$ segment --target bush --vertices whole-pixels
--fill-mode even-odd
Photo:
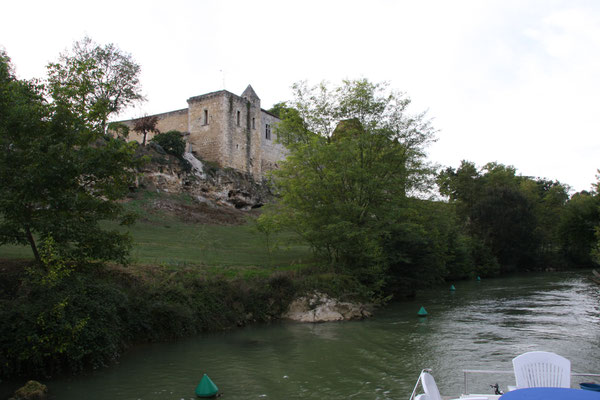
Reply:
[[[0,291],[0,376],[7,377],[25,376],[38,377],[77,372],[106,365],[116,360],[125,348],[134,343],[165,340],[192,335],[200,332],[227,329],[257,321],[267,321],[284,313],[295,294],[294,282],[284,274],[277,274],[270,278],[262,278],[231,280],[221,277],[207,279],[194,270],[170,271],[159,267],[133,271],[98,265],[67,266],[57,255],[53,255],[45,267],[39,266],[21,274],[19,279],[12,279],[10,283],[19,289]],[[0,282],[5,277],[0,269]]]
[[[159,145],[168,153],[176,156],[180,158],[184,155],[186,145],[181,132],[175,130],[171,130],[164,133],[159,133],[155,135],[151,141]]]

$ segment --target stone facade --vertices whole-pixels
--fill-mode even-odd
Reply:
[[[278,162],[286,157],[286,148],[276,142],[276,125],[280,120],[274,115],[262,109],[260,105],[260,99],[250,85],[240,96],[224,90],[188,98],[188,108],[155,115],[160,119],[156,127],[162,132],[176,130],[184,132],[188,150],[203,160],[216,163],[223,168],[230,168],[252,175],[255,180],[260,180],[266,172],[278,167]],[[132,130],[128,139],[142,142],[142,135]],[[132,128],[135,120],[120,121]],[[151,139],[154,134],[148,134],[147,141]]]

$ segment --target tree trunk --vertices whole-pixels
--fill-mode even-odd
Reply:
[[[41,259],[33,236],[29,227],[30,226],[26,226],[25,229],[28,241],[29,241],[31,247],[35,258],[38,263],[41,264]]]

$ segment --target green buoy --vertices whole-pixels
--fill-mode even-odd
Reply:
[[[456,289],[454,285],[451,285],[450,290],[451,291],[455,291]]]
[[[428,314],[424,307],[422,306],[418,312],[417,315],[423,317],[428,315]]]
[[[481,279],[478,275],[476,279],[477,281],[481,281]]]
[[[200,382],[196,388],[195,392],[198,397],[204,398],[208,398],[216,396],[218,392],[218,388],[206,374],[204,374]]]

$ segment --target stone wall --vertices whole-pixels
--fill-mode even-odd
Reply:
[[[276,128],[279,118],[263,110],[262,113],[262,124],[260,137],[261,147],[261,170],[262,174],[271,170],[278,168],[278,163],[287,156],[287,151],[283,145],[277,143],[277,139]],[[267,124],[269,128],[269,137],[267,137]]]
[[[227,105],[227,99],[222,94],[222,92],[215,92],[204,95],[195,97],[188,99],[189,111],[189,142],[192,152],[198,155],[204,160],[216,163],[221,167],[226,167],[229,161],[223,158],[224,150],[223,132],[227,132],[229,128],[229,123],[224,117],[225,112]]]
[[[260,108],[245,99],[226,92],[228,107],[225,114],[225,118],[228,123],[230,135],[224,135],[223,139],[225,142],[223,158],[231,168],[251,174],[255,176],[260,176],[260,170],[255,170],[255,164],[254,160],[259,160],[261,155],[257,152],[261,148],[255,145],[260,122]],[[254,128],[252,123],[254,120]]]
[[[163,133],[172,130],[177,130],[186,133],[188,132],[188,108],[159,114],[155,114],[159,119],[157,126],[158,130]],[[127,138],[131,141],[137,141],[142,144],[143,138],[143,134],[133,131],[134,121],[136,120],[129,120],[127,121],[120,121],[130,128],[129,137]],[[150,132],[147,136],[146,141],[150,141],[155,134]]]

